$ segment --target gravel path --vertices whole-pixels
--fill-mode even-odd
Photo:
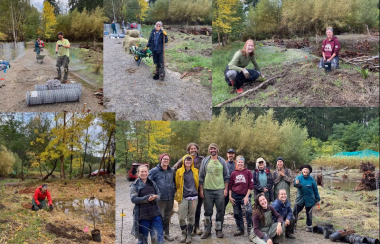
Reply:
[[[170,111],[175,120],[210,120],[212,115],[211,106],[211,89],[201,85],[199,81],[187,77],[180,79],[180,73],[166,69],[166,76],[164,81],[157,81],[152,79],[152,74],[149,67],[142,61],[139,67],[134,60],[132,55],[126,53],[123,49],[122,45],[123,39],[110,39],[109,36],[104,36],[104,98],[105,112],[116,112],[116,120],[162,120],[165,112]]]
[[[82,111],[84,103],[87,103],[86,108],[90,108],[92,112],[102,112],[103,106],[98,104],[99,101],[93,93],[96,89],[86,83],[87,84],[82,84],[83,89],[81,99],[79,102],[58,103],[37,105],[33,106],[27,106],[25,102],[27,91],[34,91],[34,84],[46,84],[46,80],[53,79],[57,74],[55,65],[56,63],[56,58],[48,55],[48,50],[44,50],[40,55],[46,55],[42,64],[36,63],[36,54],[33,50],[34,43],[27,43],[28,47],[23,54],[11,62],[11,68],[6,73],[0,72],[0,78],[4,78],[6,80],[0,80],[0,112],[51,112],[74,111],[78,112]],[[70,72],[70,63],[68,80],[71,81],[80,82],[80,80]],[[62,70],[62,77],[63,75],[63,67]]]
[[[129,188],[132,182],[127,181],[125,175],[117,175],[116,178],[116,240],[115,244],[121,244],[121,219],[120,215],[123,208],[126,215],[123,222],[123,244],[134,244],[138,242],[130,233],[133,221],[133,211],[134,205],[131,203],[129,195]],[[219,239],[217,238],[213,229],[211,238],[205,239],[200,239],[200,236],[193,236],[193,243],[215,243],[224,244],[248,243],[247,233],[244,237],[242,236],[234,237],[233,234],[236,228],[235,222],[232,213],[225,215],[224,229],[224,239]],[[323,239],[323,236],[306,232],[303,227],[298,227],[296,234],[297,240],[286,240],[283,244],[302,244],[306,243],[321,244],[331,244],[330,240]],[[172,219],[172,223],[170,227],[170,233],[175,237],[175,241],[171,242],[164,241],[167,243],[180,243],[179,241],[181,233],[176,213]],[[201,218],[201,228],[203,228],[203,211],[202,209]],[[215,210],[214,212],[213,221],[215,218]]]

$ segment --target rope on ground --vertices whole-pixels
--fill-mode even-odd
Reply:
[[[228,103],[230,103],[243,97],[246,95],[251,93],[257,90],[263,86],[265,84],[266,84],[271,81],[278,78],[282,78],[286,75],[288,71],[286,71],[281,74],[270,78],[256,87],[248,90],[244,92],[237,96],[227,100],[215,106],[216,107],[220,107]]]

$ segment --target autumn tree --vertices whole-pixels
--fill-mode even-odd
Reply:
[[[4,145],[0,145],[0,175],[6,175],[12,172],[12,169],[13,165],[16,161],[14,154],[5,147]]]
[[[136,18],[140,20],[140,25],[148,15],[147,12],[149,7],[149,3],[145,0],[138,0],[138,11],[136,17]]]
[[[52,35],[55,31],[56,19],[54,12],[54,8],[48,1],[44,1],[43,7],[42,18],[42,33],[45,39],[50,39]]]
[[[232,27],[231,26],[236,22],[240,20],[240,17],[236,17],[232,16],[237,12],[234,10],[236,5],[237,5],[239,0],[215,0],[212,2],[213,6],[213,19],[212,23],[213,27],[217,29],[218,39],[219,46],[220,46],[221,40],[221,35],[227,34],[231,32]],[[222,38],[224,37],[223,35]]]

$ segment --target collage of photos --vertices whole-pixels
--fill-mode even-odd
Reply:
[[[380,244],[380,133],[379,20],[380,4],[377,0],[37,0],[0,0],[0,243],[9,244],[175,244],[179,243],[210,244],[329,244],[333,242],[355,244]]]

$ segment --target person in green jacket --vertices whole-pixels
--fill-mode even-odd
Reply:
[[[313,177],[310,175],[312,171],[312,167],[306,164],[299,167],[302,173],[295,178],[294,185],[297,189],[296,203],[294,207],[293,212],[297,222],[298,217],[298,213],[303,210],[304,206],[306,209],[307,222],[306,220],[307,227],[306,232],[312,232],[312,208],[319,203],[320,197],[318,191],[317,185]]]
[[[238,93],[244,92],[242,88],[244,82],[252,81],[263,75],[262,74],[260,68],[255,58],[254,49],[254,41],[250,39],[246,41],[243,49],[237,51],[234,55],[231,61],[227,66],[225,72],[225,79],[229,86],[234,86],[237,90]],[[246,69],[250,62],[252,62],[255,68],[255,70]]]

